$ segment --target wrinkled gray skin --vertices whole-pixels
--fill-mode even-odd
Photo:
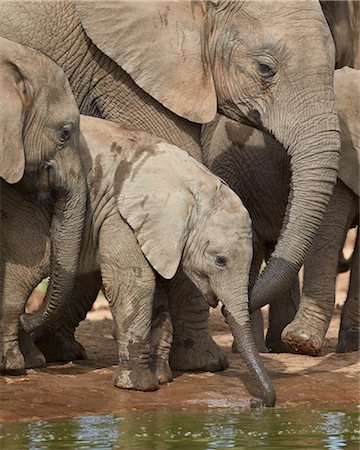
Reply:
[[[34,50],[0,37],[0,95],[1,99],[0,120],[1,233],[0,258],[0,369],[8,371],[20,370],[25,367],[25,361],[20,351],[18,339],[19,325],[18,317],[23,310],[24,305],[18,301],[17,294],[29,296],[33,287],[24,281],[31,270],[33,260],[32,247],[47,255],[51,266],[51,280],[43,308],[34,318],[40,325],[50,312],[56,316],[58,302],[68,299],[76,273],[83,227],[86,197],[86,187],[78,152],[79,126],[79,112],[66,77],[60,67],[43,55]],[[52,210],[43,223],[47,228],[51,228],[52,242],[45,245],[39,236],[31,233],[32,223],[41,224],[41,217],[29,216],[28,205],[21,200],[27,196],[35,198],[39,195],[43,198],[43,203],[52,198]],[[38,353],[27,365],[42,365],[45,361]],[[22,252],[22,258],[16,258],[20,248]],[[13,290],[15,278],[17,290],[16,295]],[[24,214],[27,220],[18,220]]]
[[[122,127],[118,124],[82,115],[81,124],[81,155],[88,182],[88,204],[85,229],[74,297],[88,297],[92,303],[101,283],[113,314],[118,351],[119,363],[114,382],[117,387],[147,391],[157,389],[159,385],[172,379],[169,361],[172,332],[164,286],[177,273],[179,264],[212,307],[221,301],[231,328],[238,341],[240,350],[261,389],[265,406],[274,406],[275,393],[268,375],[258,355],[251,331],[248,307],[248,278],[252,257],[251,219],[239,198],[219,179],[185,152],[141,131]],[[33,278],[26,277],[27,284],[36,285],[40,274],[34,279],[37,264],[47,265],[37,246],[30,249],[36,264],[32,271]],[[25,314],[21,319],[24,331],[34,332],[33,315]],[[48,240],[49,231],[32,222],[33,232],[44,242]],[[153,302],[156,285],[155,271],[161,276],[155,306]],[[34,202],[31,211],[40,219],[42,211],[38,203]],[[97,284],[94,290],[89,290],[88,279]],[[46,324],[51,326],[55,320],[50,316]],[[151,334],[151,325],[153,310],[155,315]],[[27,297],[21,296],[24,306]],[[152,372],[149,364],[151,358]]]
[[[339,179],[319,230],[304,264],[304,282],[298,313],[299,297],[299,286],[297,281],[289,292],[272,303],[270,307],[270,325],[266,339],[267,347],[272,351],[292,351],[312,355],[320,354],[332,314],[335,296],[335,282],[339,258],[348,228],[358,224],[359,214],[360,118],[360,71],[344,68],[335,73],[335,92],[342,130],[342,144]],[[202,136],[204,161],[212,171],[226,181],[242,200],[252,219],[254,238],[254,254],[250,277],[250,287],[255,282],[262,260],[268,258],[280,234],[290,185],[290,175],[288,158],[283,148],[270,136],[248,126],[235,123],[221,116],[217,121],[204,127]],[[343,310],[337,351],[350,351],[359,349],[359,261],[358,239],[350,262],[352,273],[347,299]],[[263,328],[257,311],[252,320],[256,335],[258,350],[266,351],[263,339]]]
[[[27,2],[2,0],[0,34],[35,47],[59,63],[66,72],[81,112],[134,125],[159,136],[200,158],[200,124],[210,122],[218,111],[235,120],[246,120],[269,131],[283,144],[291,158],[293,192],[288,224],[284,230],[265,271],[252,290],[252,305],[259,307],[288,288],[301,265],[318,227],[335,184],[339,147],[339,127],[334,105],[333,90],[334,47],[329,29],[317,0],[271,1],[142,2],[95,2],[77,1]],[[169,289],[173,298],[174,338],[171,360],[174,368],[216,370],[226,366],[226,359],[207,332],[208,309],[203,307],[198,295],[185,277]],[[73,306],[78,312],[77,324],[91,305]],[[57,348],[61,348],[66,338],[59,330]],[[313,126],[314,119],[319,124],[315,134]],[[60,351],[55,359],[63,359]]]

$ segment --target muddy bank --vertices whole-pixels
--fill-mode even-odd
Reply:
[[[251,393],[256,394],[257,390],[240,356],[231,352],[232,336],[218,309],[212,312],[210,322],[210,329],[217,343],[226,350],[231,365],[228,370],[216,373],[195,373],[175,372],[174,381],[154,392],[145,393],[118,389],[112,385],[112,377],[116,367],[116,346],[111,333],[112,325],[111,316],[104,298],[99,298],[94,308],[77,330],[77,337],[86,349],[89,360],[59,365],[50,365],[45,369],[28,370],[26,374],[21,376],[1,376],[0,381],[0,397],[1,403],[0,420],[11,420],[40,419],[79,415],[100,414],[163,408],[178,409],[227,407],[241,407],[248,408]],[[345,298],[350,273],[338,275],[336,300],[337,306],[327,336],[327,345],[322,356],[316,358],[307,356],[287,354],[263,354],[262,358],[269,372],[277,392],[279,406],[302,405],[326,406],[333,407],[337,404],[354,405],[359,404],[360,372],[359,353],[343,354],[336,354],[335,350],[340,319],[340,308]],[[37,297],[41,299],[43,294],[37,292]]]
[[[75,415],[100,414],[144,409],[179,408],[249,407],[250,392],[255,393],[257,389],[239,355],[231,353],[232,338],[218,311],[213,312],[211,319],[211,327],[215,340],[227,350],[231,367],[226,371],[215,373],[190,373],[176,372],[174,381],[155,392],[143,393],[117,389],[112,384],[112,378],[116,365],[116,348],[111,333],[111,321],[107,319],[93,320],[109,313],[103,310],[98,311],[82,323],[78,331],[78,338],[88,352],[89,360],[61,365],[51,365],[44,369],[28,370],[26,375],[1,377],[0,383],[1,395],[1,420],[19,420],[35,418],[48,418]],[[335,354],[336,335],[339,322],[339,314],[336,314],[328,334],[328,349],[325,355],[317,358],[286,354],[266,354],[262,356],[277,391],[279,405],[303,404],[316,406],[323,405],[345,404],[354,405],[359,403],[359,357],[358,353],[346,354]]]

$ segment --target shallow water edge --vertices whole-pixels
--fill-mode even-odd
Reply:
[[[66,419],[7,422],[0,423],[0,448],[8,450],[29,449],[102,449],[207,449],[242,448],[293,449],[298,448],[316,449],[325,448],[333,450],[345,448],[359,449],[359,408],[344,406],[317,409],[302,406],[287,408],[264,408],[248,411],[232,408],[227,408],[198,411],[159,409],[155,411],[145,411],[116,415],[80,416]]]

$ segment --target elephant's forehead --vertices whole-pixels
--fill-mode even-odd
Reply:
[[[244,3],[241,9],[247,12],[251,15],[252,10],[254,15],[261,20],[268,20],[268,16],[281,16],[286,17],[290,12],[293,18],[299,14],[299,18],[303,18],[308,12],[314,13],[314,11],[321,11],[319,6],[317,0],[268,0],[259,0],[255,1],[249,1]]]
[[[211,211],[210,221],[214,227],[220,227],[225,235],[230,234],[230,235],[237,236],[238,231],[242,236],[244,233],[244,229],[247,236],[251,229],[251,221],[250,216],[247,210],[244,206],[241,200],[229,187],[222,185],[219,201],[215,203],[214,207]]]

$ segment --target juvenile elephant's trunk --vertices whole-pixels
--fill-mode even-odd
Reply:
[[[44,303],[40,310],[32,314],[22,314],[21,319],[21,324],[24,330],[29,333],[45,325],[50,325],[54,323],[70,300],[78,265],[86,208],[86,189],[85,178],[78,160],[74,161],[72,167],[70,162],[75,159],[64,152],[61,156],[56,158],[57,162],[49,169],[52,183],[57,189],[52,218],[50,234],[51,240],[50,273],[50,280]],[[71,167],[66,170],[60,168],[64,166],[64,167]],[[65,166],[63,161],[68,158]]]
[[[269,376],[259,356],[253,336],[250,323],[249,314],[247,307],[247,298],[242,300],[237,299],[232,302],[223,301],[223,307],[222,311],[225,318],[231,329],[232,333],[238,344],[239,349],[243,359],[252,373],[263,394],[263,401],[266,406],[271,407],[275,405],[276,399],[276,393],[273,387]]]
[[[297,101],[288,99],[288,103],[294,106],[280,125],[274,126],[275,120],[269,128],[275,136],[288,150],[292,172],[291,189],[288,201],[287,213],[283,223],[283,229],[274,252],[266,267],[255,284],[251,292],[250,311],[253,311],[275,300],[290,287],[303,262],[322,219],[337,179],[337,173],[340,145],[340,139],[338,119],[335,110],[334,97],[331,83],[326,80],[321,87],[317,83],[313,90],[311,100],[305,101],[299,93]]]

